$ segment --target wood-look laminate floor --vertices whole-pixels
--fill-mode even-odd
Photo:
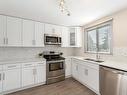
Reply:
[[[7,95],[97,95],[94,93],[86,87],[81,84],[77,81],[71,78],[69,78],[64,81],[48,85],[45,85],[32,88],[21,91],[15,93],[9,94]]]

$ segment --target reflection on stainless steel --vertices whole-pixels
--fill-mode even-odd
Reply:
[[[127,72],[122,71],[118,70],[105,67],[101,66],[100,67],[100,91],[101,95],[127,95]]]

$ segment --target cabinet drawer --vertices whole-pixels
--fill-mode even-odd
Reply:
[[[3,65],[0,65],[0,71],[3,70]]]
[[[22,68],[29,67],[34,67],[36,63],[34,62],[30,62],[32,63],[22,63]]]
[[[46,65],[46,62],[44,61],[40,62],[38,62],[37,61],[36,66],[38,66]]]
[[[7,65],[3,65],[3,70],[16,69],[21,68],[21,64],[5,64]]]

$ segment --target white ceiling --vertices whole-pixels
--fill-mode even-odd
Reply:
[[[27,18],[40,21],[45,22],[56,24],[64,25],[66,26],[70,26],[83,25],[88,23],[97,19],[105,16],[123,9],[127,7],[127,0],[66,0],[67,5],[69,10],[70,10],[71,14],[71,16],[69,17],[64,14],[61,13],[59,9],[59,3],[57,3],[61,0],[0,0],[0,14],[3,14],[15,16],[26,18]]]

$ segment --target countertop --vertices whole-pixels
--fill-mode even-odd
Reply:
[[[2,60],[0,61],[0,65],[7,64],[21,63],[32,62],[41,62],[46,60],[43,58],[21,58],[19,59],[14,59]]]
[[[84,61],[91,62],[91,63],[100,65],[108,67],[117,69],[127,71],[127,58],[125,57],[126,58],[120,57],[115,57],[104,59],[101,60],[105,61],[101,63],[97,62],[96,62],[85,60],[83,60],[89,57],[75,56],[70,56],[70,58],[74,58]]]

